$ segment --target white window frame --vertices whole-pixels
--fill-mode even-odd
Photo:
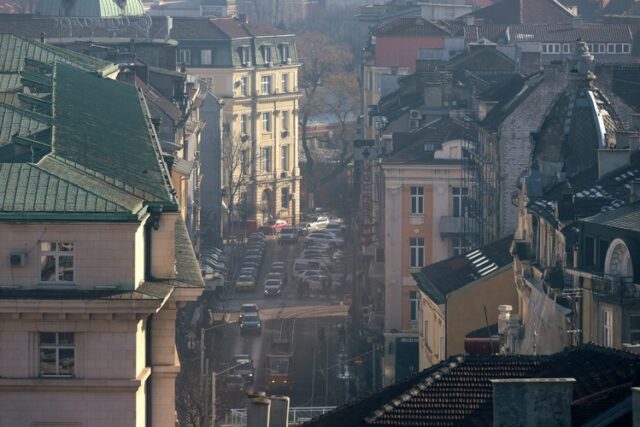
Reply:
[[[212,49],[201,49],[200,52],[200,64],[203,65],[212,65],[213,61],[213,53]]]
[[[248,118],[247,114],[241,114],[240,117],[240,129],[241,135],[247,135],[248,133]]]
[[[615,43],[608,43],[607,46],[607,53],[611,54],[615,54],[616,52],[615,53],[616,48],[615,47]]]
[[[286,63],[287,61],[290,57],[289,52],[290,54],[289,45],[287,44],[282,44],[281,47],[281,57],[282,63]]]
[[[466,217],[467,213],[468,201],[468,189],[464,187],[452,187],[452,193],[451,191],[452,199],[452,217]],[[458,205],[456,210],[456,200]]]
[[[601,344],[605,347],[613,347],[613,310],[609,308],[603,308],[601,311],[601,320],[602,340]]]
[[[240,82],[240,96],[244,97],[248,96],[248,77],[241,77]]]
[[[622,53],[625,54],[625,53],[627,54],[631,52],[631,45],[628,43],[623,43],[622,46]]]
[[[178,49],[178,63],[180,64],[191,65],[191,49]]]
[[[250,52],[249,47],[243,46],[242,46],[239,51],[240,55],[240,60],[242,65],[245,66],[248,64],[250,56]]]
[[[261,76],[261,94],[264,95],[268,95],[272,93],[272,76],[268,75],[265,75]]]
[[[290,145],[286,144],[281,146],[281,170],[284,171],[288,171],[289,169],[289,146]]]
[[[470,248],[467,241],[463,238],[452,238],[451,240],[452,252],[452,256],[462,255],[463,254],[469,250]]]
[[[424,187],[420,186],[410,186],[410,211],[411,215],[424,215]]]
[[[39,257],[40,261],[39,266],[39,282],[45,284],[73,284],[75,280],[74,242],[56,241],[40,241],[39,244]],[[71,280],[61,280],[60,277],[61,272],[60,269],[60,257],[70,257],[72,262],[71,270],[72,278]],[[55,280],[45,280],[43,277],[43,273],[42,269],[45,261],[45,257],[54,257],[54,274]],[[59,250],[60,245],[71,245],[71,250]],[[55,245],[55,250],[50,250],[44,249],[42,245]]]
[[[270,147],[264,147],[263,146],[261,155],[262,169],[263,172],[272,172],[272,148]]]
[[[563,49],[563,53],[567,54],[570,53],[571,49],[571,45],[567,43],[564,43],[562,47]]]
[[[424,238],[420,237],[411,237],[409,242],[410,250],[409,254],[410,256],[410,268],[420,268],[424,267],[425,261],[425,249]]]
[[[39,376],[44,378],[55,377],[62,377],[67,378],[75,376],[75,354],[76,347],[75,334],[71,332],[40,332],[38,335],[38,368]],[[42,358],[42,350],[55,350],[55,373],[43,373]],[[71,373],[60,373],[61,364],[60,357],[60,350],[73,350],[73,363],[71,366]],[[43,344],[43,334],[54,334],[55,338],[55,343],[51,344]],[[60,340],[61,334],[70,335],[74,344],[60,344]]]
[[[262,115],[262,132],[265,133],[271,133],[272,131],[272,127],[271,112],[263,112]]]
[[[288,93],[289,91],[289,73],[284,73],[282,74],[281,83],[281,87],[282,93]]]
[[[409,320],[412,324],[416,324],[418,317],[419,306],[420,300],[418,291],[409,291],[408,298],[409,296]]]
[[[267,63],[272,62],[272,55],[271,46],[263,46],[263,49],[262,47],[264,62]]]

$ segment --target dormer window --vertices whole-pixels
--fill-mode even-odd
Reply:
[[[282,63],[286,63],[290,60],[289,51],[289,45],[287,44],[281,44],[280,47],[280,54],[282,62]]]
[[[269,46],[263,46],[262,51],[263,49],[263,55],[264,61],[265,63],[269,63],[272,62],[272,56],[271,47]]]
[[[240,47],[238,51],[241,65],[246,66],[250,65],[250,52],[249,47],[243,46],[241,47]]]

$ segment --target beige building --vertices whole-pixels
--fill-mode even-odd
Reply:
[[[0,65],[0,72],[8,77],[1,86],[0,166],[0,426],[23,427],[46,426],[176,426],[175,379],[180,370],[175,343],[176,309],[200,296],[204,285],[161,151],[142,93],[134,85],[105,78],[117,72],[117,68],[102,61],[10,35],[1,35],[0,50],[9,60]]]
[[[225,202],[230,207],[229,195],[233,196],[233,206],[240,206],[245,202],[248,207],[248,221],[255,220],[257,227],[270,219],[279,218],[295,224],[300,216],[299,204],[300,174],[298,166],[298,103],[301,95],[298,89],[298,73],[299,65],[293,34],[249,21],[244,17],[223,18],[175,18],[170,36],[179,41],[178,62],[185,65],[187,72],[205,80],[214,93],[224,104],[222,114],[222,127],[223,139],[221,153]]]
[[[461,253],[468,249],[464,236],[467,231],[466,204],[468,189],[463,186],[463,149],[469,144],[467,127],[463,122],[448,117],[440,119],[417,131],[406,134],[394,133],[393,150],[383,161],[381,166],[384,176],[384,194],[385,314],[384,331],[386,352],[383,360],[384,384],[390,384],[418,370],[418,344],[420,295],[412,274],[431,264]]]
[[[420,370],[425,369],[451,356],[465,353],[465,339],[467,335],[481,328],[489,328],[498,322],[498,307],[504,305],[517,306],[517,295],[513,277],[512,256],[510,252],[512,237],[507,237],[475,250],[446,259],[428,266],[414,276],[420,290],[419,333]],[[495,347],[493,353],[499,352],[499,346]]]

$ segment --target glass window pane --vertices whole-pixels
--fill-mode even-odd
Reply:
[[[52,348],[40,348],[40,375],[57,375],[56,364],[56,350]]]
[[[74,371],[74,349],[59,349],[59,375],[73,375]]]
[[[58,335],[59,345],[74,345],[74,334],[72,333],[59,333]]]
[[[55,251],[56,249],[56,243],[54,242],[40,242],[40,250],[43,251]]]
[[[59,256],[59,268],[58,281],[73,281],[73,257],[69,256]]]
[[[40,340],[40,345],[52,345],[56,344],[56,334],[54,333],[50,333],[46,332],[48,333],[41,333],[39,334]]]
[[[41,270],[41,281],[56,281],[55,262],[55,256],[48,256],[44,255],[46,256],[41,256],[41,262],[40,260]]]

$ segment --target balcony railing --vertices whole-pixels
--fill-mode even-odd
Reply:
[[[473,234],[478,232],[479,226],[478,222],[475,218],[469,217],[463,217],[441,216],[439,222],[439,231],[441,236],[444,237]]]
[[[595,297],[612,299],[623,304],[634,303],[640,303],[640,284],[634,283],[633,277],[604,276],[598,277],[592,277],[592,291]]]

